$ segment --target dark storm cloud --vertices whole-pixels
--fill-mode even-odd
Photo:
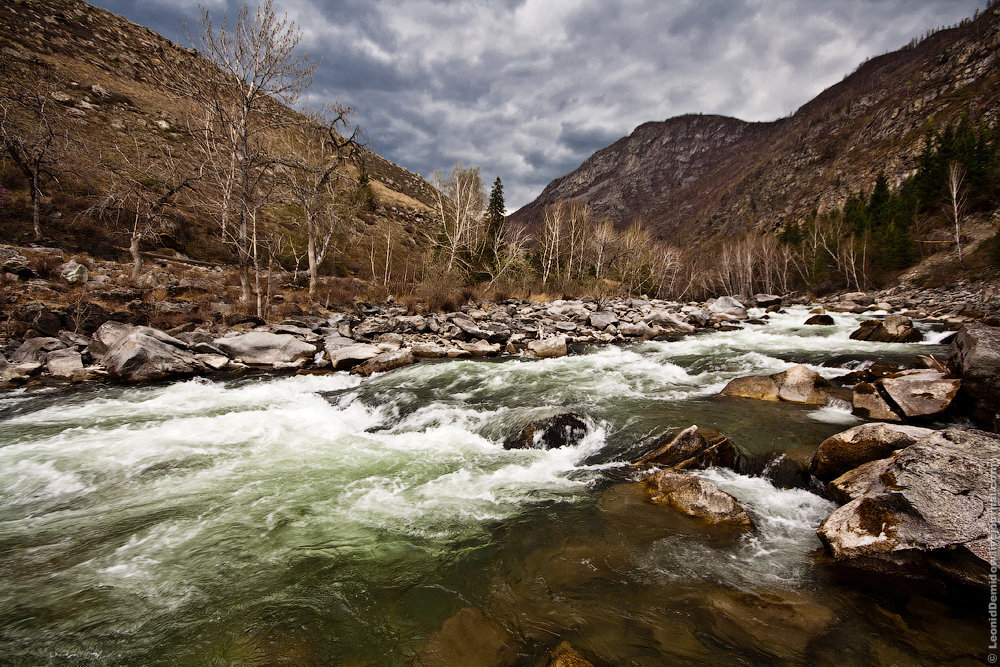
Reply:
[[[930,28],[954,23],[976,10],[977,0],[699,0],[608,2],[597,0],[409,0],[405,3],[388,0],[274,0],[279,12],[287,12],[303,32],[303,47],[322,62],[308,101],[338,100],[351,105],[378,153],[423,176],[460,162],[481,165],[485,180],[501,175],[511,209],[533,199],[549,181],[573,169],[587,156],[630,132],[641,123],[690,112],[718,113],[750,120],[770,120],[788,114],[854,69],[864,58],[899,47]],[[96,3],[174,39],[182,36],[181,23],[198,27],[198,0],[100,0]],[[211,0],[205,4],[215,14],[237,11],[237,1]]]

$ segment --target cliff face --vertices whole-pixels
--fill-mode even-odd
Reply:
[[[123,143],[138,144],[147,155],[156,155],[168,149],[194,165],[197,155],[185,126],[195,108],[183,94],[177,72],[195,73],[197,77],[222,77],[220,70],[192,50],[179,46],[149,29],[79,0],[10,0],[0,14],[0,95],[9,96],[20,90],[43,90],[52,122],[68,135],[66,162],[87,188],[99,192],[102,178],[95,164],[102,151],[112,151]],[[434,200],[434,190],[424,179],[367,150],[345,170],[353,178],[362,159],[380,206],[365,218],[369,228],[388,223],[415,236]],[[65,187],[51,187],[52,199],[47,198],[43,226],[57,239],[73,246],[76,233],[65,223],[81,211],[89,193],[82,191],[67,194]],[[204,238],[182,249],[192,255],[220,253]],[[9,165],[0,177],[10,191],[20,186],[18,171]],[[211,222],[194,212],[190,227],[209,226]],[[17,228],[5,225],[0,234],[10,241]],[[87,239],[78,238],[79,246],[89,249]],[[7,215],[16,215],[17,206],[8,206]]]
[[[841,206],[852,192],[870,189],[879,170],[898,183],[914,169],[927,129],[941,129],[967,111],[974,120],[996,121],[1000,99],[1000,7],[993,7],[975,20],[931,35],[921,43],[872,59],[787,117],[770,123],[748,123],[728,117],[689,115],[641,125],[629,136],[594,154],[574,171],[550,183],[537,199],[511,215],[513,221],[532,225],[541,220],[545,206],[559,199],[579,197],[589,203],[597,217],[607,216],[622,226],[639,217],[664,238],[694,243],[753,229],[772,229],[792,220],[801,220],[812,211]]]

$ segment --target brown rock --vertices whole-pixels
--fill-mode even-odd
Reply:
[[[820,444],[810,464],[810,472],[821,480],[831,480],[865,463],[887,457],[894,451],[908,446],[932,433],[931,429],[909,426],[878,423],[870,423],[857,426],[829,437]]]
[[[863,418],[875,420],[898,422],[902,421],[901,417],[892,409],[879,392],[876,385],[869,383],[858,383],[854,388],[852,396],[853,413]]]
[[[773,401],[778,401],[779,387],[771,376],[748,376],[733,379],[722,389],[722,395]]]
[[[413,661],[419,667],[451,667],[462,665],[489,667],[499,667],[512,664],[517,655],[515,640],[501,625],[488,617],[480,609],[463,608],[445,622],[442,627],[429,638],[427,643]]]
[[[577,651],[573,647],[568,641],[563,641],[550,653],[546,662],[544,663],[545,667],[593,667],[593,663],[586,659]]]
[[[660,470],[652,474],[642,482],[653,504],[667,505],[685,515],[701,520],[709,524],[730,527],[740,532],[749,532],[754,530],[754,525],[749,515],[733,496],[723,491],[713,484],[689,473]]]
[[[796,403],[822,405],[826,403],[830,384],[817,373],[802,365],[796,365],[786,371],[769,376],[752,376],[734,379],[728,383],[721,393],[725,395],[774,401],[778,400]]]
[[[399,350],[382,353],[363,362],[352,369],[350,374],[360,375],[366,377],[378,372],[383,372],[414,363],[415,359],[410,349],[405,348]]]
[[[938,415],[947,409],[957,394],[961,384],[960,380],[947,377],[938,370],[922,369],[902,372],[878,381],[896,408],[904,417],[911,419]]]
[[[735,448],[726,437],[718,433],[702,431],[697,425],[693,425],[672,437],[665,436],[653,441],[654,450],[637,461],[635,465],[652,465],[660,467],[683,469],[701,469],[714,466],[732,467],[737,455]]]

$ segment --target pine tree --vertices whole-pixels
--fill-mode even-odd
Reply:
[[[489,197],[485,219],[487,238],[486,255],[485,260],[490,263],[494,263],[497,259],[496,252],[499,245],[499,241],[503,234],[506,218],[505,212],[506,208],[501,178],[498,176],[494,182]]]

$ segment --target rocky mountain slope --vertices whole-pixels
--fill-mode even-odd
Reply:
[[[559,199],[580,198],[589,203],[596,217],[608,216],[620,226],[640,217],[663,237],[686,243],[754,229],[770,229],[843,204],[851,193],[870,189],[878,172],[884,170],[895,184],[914,171],[927,129],[939,130],[968,111],[974,121],[995,122],[1000,100],[1000,8],[996,4],[974,20],[937,33],[897,51],[873,58],[789,116],[769,123],[751,123],[720,116],[687,115],[640,125],[633,133],[591,156],[579,168],[549,184],[537,199],[511,215],[513,221],[536,225],[542,218],[545,206]]]
[[[101,230],[77,218],[91,192],[99,187],[101,176],[93,167],[102,150],[137,140],[149,156],[159,154],[167,147],[194,160],[184,128],[192,103],[174,90],[177,70],[193,71],[204,77],[220,77],[220,71],[194,51],[180,46],[156,33],[112,13],[77,0],[11,0],[0,14],[0,60],[3,64],[0,93],[8,93],[15,86],[29,89],[44,82],[54,124],[67,130],[70,140],[65,162],[73,172],[56,187],[46,187],[43,226],[51,238],[61,246],[99,252],[93,245]],[[379,204],[363,222],[369,227],[390,223],[413,236],[429,210],[434,190],[425,180],[367,150],[347,168],[348,176],[355,176],[362,159]],[[21,242],[25,230],[17,224],[24,211],[17,205],[21,175],[8,163],[0,173],[0,181],[10,191],[0,232],[7,242]],[[180,238],[181,249],[196,258],[225,260],[224,253],[206,237],[198,238],[197,229],[210,223],[194,211],[188,221],[189,237]]]

